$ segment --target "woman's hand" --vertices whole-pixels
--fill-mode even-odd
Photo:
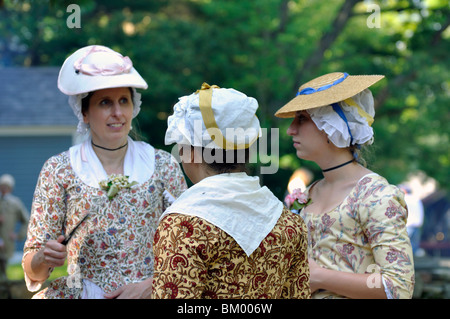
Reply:
[[[152,292],[152,284],[153,278],[151,277],[142,282],[138,283],[133,283],[120,287],[114,291],[110,293],[105,293],[104,297],[107,299],[150,299]]]
[[[67,256],[66,247],[65,245],[61,244],[65,237],[61,235],[55,240],[50,240],[46,243],[45,247],[41,250],[42,254],[38,259],[40,258],[42,262],[46,264],[50,267],[59,267],[64,265]]]
[[[34,252],[27,255],[24,260],[24,270],[28,276],[32,281],[39,282],[43,282],[48,278],[50,269],[56,267],[63,266],[67,257],[66,246],[60,243],[64,240],[64,236],[60,235],[56,240],[49,240],[41,250]]]

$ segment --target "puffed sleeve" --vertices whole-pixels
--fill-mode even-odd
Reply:
[[[407,211],[402,192],[395,185],[389,185],[386,180],[381,179],[375,183],[371,187],[365,194],[363,199],[360,204],[360,213],[361,223],[373,253],[378,269],[381,274],[384,287],[388,298],[400,299],[401,298],[411,298],[414,290],[414,264],[412,250],[409,238],[406,229]]]
[[[187,188],[186,180],[179,164],[173,155],[167,152],[159,150],[161,156],[164,156],[164,167],[162,168],[164,172],[163,176],[164,197],[164,209],[167,209],[171,205],[173,201],[181,195]]]
[[[61,167],[57,157],[51,157],[44,165],[40,173],[35,190],[32,205],[30,218],[28,226],[27,237],[24,247],[24,253],[22,261],[24,260],[26,255],[33,251],[37,251],[45,246],[46,242],[53,239],[54,241],[61,234],[66,210],[65,191],[61,177]],[[32,282],[25,272],[25,279],[27,286],[30,291],[36,291],[40,289],[42,282]]]

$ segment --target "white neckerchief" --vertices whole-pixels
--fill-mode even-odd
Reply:
[[[208,177],[202,180],[187,190],[165,211],[160,220],[166,215],[172,213],[177,213],[196,216],[204,219],[225,231],[238,243],[248,256],[257,248],[261,242],[273,228],[281,215],[284,206],[267,187],[260,186],[258,177],[251,177],[244,173],[228,173]]]
[[[69,152],[70,162],[73,169],[79,178],[86,184],[92,187],[99,188],[99,182],[108,178],[107,174],[92,147],[90,137],[87,140],[80,144],[70,147]],[[128,136],[128,146],[124,161],[124,175],[129,177],[130,182],[135,181],[141,184],[147,181],[152,175],[154,171],[155,161],[155,151],[153,147],[147,143],[134,141]]]

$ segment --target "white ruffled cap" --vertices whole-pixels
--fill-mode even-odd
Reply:
[[[307,110],[319,130],[323,130],[327,135],[330,141],[339,148],[349,147],[351,142],[351,137],[346,123],[333,109],[331,105],[315,108]],[[367,118],[361,114],[357,107],[347,104],[344,100],[338,103],[342,109],[348,122],[351,133],[353,137],[353,145],[357,144],[361,145],[365,144],[369,145],[373,143],[373,130]],[[351,98],[363,111],[373,119],[375,115],[373,95],[369,89],[365,89]]]
[[[215,120],[220,131],[225,138],[229,141],[233,141],[237,145],[246,144],[250,145],[258,139],[262,134],[259,120],[256,116],[256,111],[258,107],[257,100],[231,88],[213,88],[211,104]],[[168,126],[165,137],[165,144],[168,145],[174,143],[209,148],[220,148],[211,138],[205,127],[199,105],[199,93],[194,93],[188,96],[179,97],[179,102],[174,105],[174,113],[168,119]]]

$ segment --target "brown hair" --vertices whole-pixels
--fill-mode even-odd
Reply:
[[[196,147],[189,145],[180,145],[183,150],[183,155],[190,156],[187,152],[194,152],[194,150],[201,152],[201,163],[205,165],[206,169],[215,173],[219,174],[237,172],[246,172],[247,168],[246,165],[249,161],[250,153],[250,149],[231,150],[217,149],[212,148]],[[194,161],[198,161],[197,160],[194,156]]]

